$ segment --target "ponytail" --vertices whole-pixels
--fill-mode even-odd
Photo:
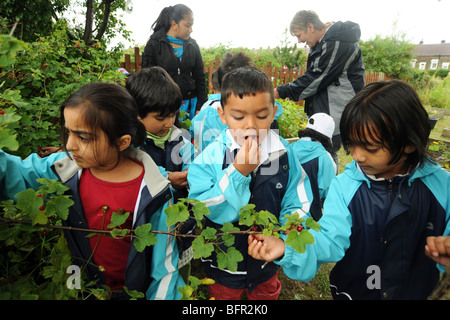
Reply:
[[[151,27],[154,32],[156,32],[162,28],[167,34],[171,26],[171,22],[174,21],[178,24],[182,20],[189,14],[193,14],[192,13],[191,9],[186,6],[182,4],[178,4],[174,6],[165,7],[161,12],[157,19],[152,25]]]

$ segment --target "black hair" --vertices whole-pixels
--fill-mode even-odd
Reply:
[[[182,95],[179,87],[162,67],[154,66],[156,67],[145,68],[128,78],[126,85],[128,91],[136,101],[137,104],[138,114],[141,118],[145,118],[149,112],[158,112],[163,117],[178,113],[182,102]]]
[[[216,91],[214,92],[219,92],[220,90],[220,86],[218,80],[218,70],[214,70],[211,76],[211,80],[213,88]]]
[[[310,128],[306,128],[306,129],[298,131],[298,136],[300,139],[304,137],[308,137],[312,139],[310,140],[316,141],[322,144],[323,147],[329,152],[331,148],[333,145],[331,141],[330,142],[330,138],[319,132]]]
[[[393,80],[371,83],[356,94],[352,100],[345,107],[340,123],[340,130],[344,149],[348,152],[351,145],[368,145],[370,140],[374,144],[381,146],[390,151],[391,155],[391,160],[389,164],[397,163],[405,153],[405,148],[410,145],[415,146],[415,151],[407,154],[406,162],[409,166],[414,167],[427,161],[428,140],[431,129],[428,119],[428,115],[414,89],[409,85],[399,80]]]
[[[184,4],[178,4],[174,6],[165,7],[161,12],[156,21],[151,26],[154,32],[159,31],[157,30],[163,29],[166,33],[170,29],[172,20],[173,21],[178,24],[181,20],[185,19],[188,14],[192,14],[192,10]]]
[[[275,102],[274,97],[274,91],[273,84],[264,72],[254,68],[242,67],[234,70],[226,74],[221,85],[221,105],[223,109],[227,103],[227,99],[232,95],[239,96],[241,99],[245,96],[252,95],[256,95],[256,93],[269,93],[270,95],[272,106]]]
[[[254,68],[255,66],[250,56],[243,52],[238,52],[234,54],[230,53],[225,54],[219,67],[217,70],[219,87],[220,87],[224,77],[226,73],[241,67],[249,67]]]
[[[135,101],[125,88],[117,84],[111,83],[91,83],[81,87],[80,89],[68,97],[62,104],[60,108],[60,122],[62,131],[61,136],[64,149],[67,150],[68,133],[65,127],[64,110],[68,108],[85,107],[83,118],[87,126],[94,131],[98,129],[102,130],[107,137],[109,142],[117,151],[120,159],[121,153],[119,145],[119,138],[127,134],[131,136],[131,146],[137,147],[143,143],[146,137],[145,126],[137,119],[137,109]],[[129,147],[123,152],[128,153]],[[98,155],[93,155],[98,159]]]

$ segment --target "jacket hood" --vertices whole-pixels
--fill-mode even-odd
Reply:
[[[326,149],[318,142],[315,141],[299,140],[298,141],[292,144],[291,146],[297,154],[300,154],[302,159],[301,158],[301,163],[305,163],[315,158],[327,153]]]
[[[359,25],[353,22],[349,21],[344,22],[338,21],[330,26],[329,30],[325,34],[323,40],[345,41],[350,42],[356,42],[360,40],[361,32]]]

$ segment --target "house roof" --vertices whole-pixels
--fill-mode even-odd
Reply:
[[[417,56],[450,56],[450,43],[442,43],[438,44],[420,44],[416,45],[413,51],[413,54]]]

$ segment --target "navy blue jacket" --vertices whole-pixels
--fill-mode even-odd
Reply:
[[[297,254],[287,246],[284,257],[277,263],[283,266],[283,271],[291,278],[308,282],[313,277],[322,263],[337,262],[330,275],[330,284],[334,299],[426,299],[436,285],[439,278],[439,271],[443,272],[444,268],[433,261],[424,254],[427,236],[450,236],[450,173],[443,169],[438,165],[426,163],[404,176],[397,176],[392,179],[374,179],[364,174],[354,160],[344,172],[332,181],[324,206],[323,216],[319,222],[322,228],[319,232],[311,231],[316,241],[308,247],[304,254]]]

